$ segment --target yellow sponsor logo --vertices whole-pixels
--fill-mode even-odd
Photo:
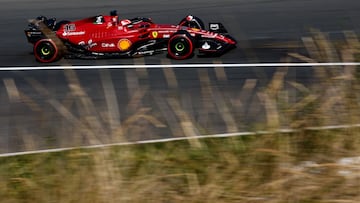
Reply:
[[[117,46],[121,51],[125,51],[129,49],[132,44],[130,40],[126,39],[121,39],[120,41],[119,39]]]
[[[200,29],[196,28],[190,28],[194,31],[200,31]]]
[[[159,37],[158,36],[158,32],[157,31],[153,31],[152,33],[152,37],[155,38]]]

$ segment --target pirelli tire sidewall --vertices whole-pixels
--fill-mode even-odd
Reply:
[[[168,53],[169,57],[174,59],[181,60],[189,58],[193,56],[194,48],[194,39],[188,32],[184,31],[176,33],[169,39],[168,44]]]
[[[63,52],[59,47],[53,40],[49,39],[41,39],[34,44],[34,54],[37,61],[44,63],[49,63],[54,62],[58,60],[62,57],[63,53]]]

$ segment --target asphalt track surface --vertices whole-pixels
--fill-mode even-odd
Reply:
[[[176,1],[164,0],[138,0],[134,1],[126,0],[109,0],[105,1],[89,0],[79,0],[75,1],[65,0],[60,1],[50,0],[20,0],[16,1],[6,0],[1,0],[0,17],[0,34],[1,38],[0,51],[0,66],[38,66],[43,65],[36,62],[32,55],[32,46],[27,43],[23,31],[27,24],[27,19],[43,15],[49,17],[55,17],[60,20],[74,20],[98,14],[107,14],[111,10],[118,10],[120,18],[130,18],[138,16],[151,17],[156,23],[177,24],[185,15],[192,14],[198,16],[206,23],[211,22],[222,22],[228,30],[239,42],[238,48],[220,58],[223,63],[245,63],[258,61],[263,62],[278,62],[280,54],[269,51],[258,51],[254,54],[248,54],[254,40],[280,40],[285,39],[298,40],[307,33],[309,28],[316,28],[336,35],[345,30],[353,30],[357,32],[360,30],[360,2],[356,0],[263,0],[199,0],[195,1],[189,0]],[[116,60],[89,61],[79,60],[63,60],[51,65],[71,64],[76,65],[111,64],[133,64],[131,59]],[[159,64],[161,59],[166,58],[166,54],[146,57],[145,64]],[[210,59],[200,59],[196,57],[186,61],[172,61],[172,63],[208,63]]]
[[[345,30],[360,31],[360,1],[354,0],[227,0],[173,1],[169,0],[105,1],[89,0],[65,1],[25,0],[1,0],[0,13],[0,66],[5,68],[11,66],[44,66],[34,60],[32,53],[32,46],[27,42],[23,31],[27,24],[27,19],[42,15],[59,19],[75,20],[99,14],[105,14],[114,9],[118,10],[119,16],[125,18],[140,17],[151,17],[156,23],[177,24],[185,15],[192,14],[198,16],[205,22],[222,22],[232,36],[240,42],[237,48],[218,58],[193,58],[183,61],[170,60],[163,54],[134,59],[86,60],[61,60],[49,65],[84,65],[147,64],[208,63],[242,63],[279,62],[286,52],[254,47],[261,42],[276,42],[288,40],[297,40],[308,34],[308,29],[313,27],[337,37]],[[118,109],[123,119],[137,112],[136,106],[141,106],[135,98],[139,97],[145,108],[155,108],[155,116],[167,117],[166,112],[177,106],[165,97],[176,95],[181,99],[181,107],[199,123],[208,126],[207,133],[223,133],[236,130],[243,131],[257,123],[264,122],[264,108],[255,91],[267,87],[277,68],[233,68],[224,70],[226,75],[226,81],[219,79],[217,70],[210,67],[205,69],[188,68],[184,69],[173,69],[177,84],[174,88],[164,69],[142,70],[109,70],[118,102]],[[66,140],[73,140],[72,132],[76,131],[76,126],[65,112],[57,108],[56,101],[66,105],[73,103],[73,115],[80,118],[86,111],[78,102],[85,102],[81,98],[68,98],[75,78],[71,78],[72,73],[56,70],[48,71],[1,71],[0,100],[0,153],[74,146]],[[107,73],[100,70],[80,70],[75,72],[83,88],[95,107],[100,111],[99,116],[110,105],[104,94],[105,83]],[[227,117],[207,112],[202,108],[208,104],[221,106],[225,101],[214,101],[222,95],[228,102],[240,98],[241,104],[233,103],[232,113],[239,124],[235,129],[226,124]],[[295,81],[305,85],[316,82],[312,77],[313,68],[299,68],[288,70],[286,76],[287,80]],[[129,133],[141,135],[135,139],[153,139],[146,134],[156,133],[169,137],[172,129],[162,129],[136,128]],[[254,92],[239,92],[239,89],[253,85]],[[109,143],[110,137],[97,137],[98,143]],[[207,90],[204,86],[211,88],[213,96],[203,95]],[[27,106],[18,101],[19,96],[27,101]],[[174,120],[177,115],[170,115],[167,119]],[[88,139],[83,144],[92,144]],[[147,124],[139,122],[139,126]]]

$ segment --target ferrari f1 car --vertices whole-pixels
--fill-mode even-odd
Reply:
[[[196,49],[199,56],[219,56],[236,46],[236,40],[229,35],[224,27],[221,23],[209,23],[209,28],[207,31],[202,20],[195,16],[190,15],[181,20],[178,25],[156,24],[149,18],[138,17],[133,19],[119,19],[115,10],[108,15],[99,15],[75,21],[67,21],[65,20],[57,22],[55,18],[48,18],[41,16],[29,21],[28,27],[25,31],[27,39],[33,46],[33,52],[37,61],[45,63],[53,62],[62,58],[70,58],[89,59],[129,57],[147,55],[151,55],[165,51],[167,51],[169,57],[180,60],[189,58],[193,56]]]

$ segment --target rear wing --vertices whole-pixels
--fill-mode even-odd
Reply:
[[[222,23],[209,23],[209,31],[216,33],[219,33],[224,34],[228,33],[228,32],[225,27],[224,27]]]
[[[27,38],[30,43],[34,44],[39,40],[46,38],[51,39],[59,48],[64,49],[65,47],[61,40],[57,37],[55,32],[50,29],[44,22],[44,20],[34,19],[29,19],[28,22],[29,22],[28,29],[25,29],[24,31]]]

